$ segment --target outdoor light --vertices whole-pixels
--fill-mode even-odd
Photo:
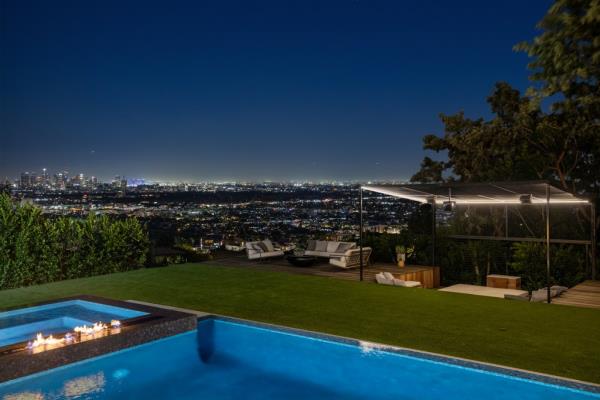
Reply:
[[[525,195],[520,195],[519,200],[521,204],[531,204],[532,202],[532,195],[530,194],[523,194]]]
[[[456,206],[456,202],[454,201],[444,201],[442,205],[442,207],[443,211],[448,212],[450,212],[454,210]]]

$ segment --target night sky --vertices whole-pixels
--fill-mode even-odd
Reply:
[[[416,171],[423,156],[421,136],[443,131],[437,115],[464,110],[471,117],[488,116],[486,100],[495,82],[502,79],[523,90],[528,86],[527,55],[513,52],[512,45],[536,35],[535,25],[549,8],[550,0],[457,1],[350,1],[247,1],[57,1],[0,0],[0,179],[16,177],[21,171],[64,170],[109,179],[118,174],[133,178],[172,180],[346,180],[407,179]]]

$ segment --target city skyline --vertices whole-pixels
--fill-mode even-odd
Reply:
[[[43,168],[40,170],[31,169],[22,171],[16,176],[6,176],[0,183],[7,183],[21,189],[48,186],[48,187],[61,188],[57,184],[57,180],[81,183],[104,184],[119,183],[119,186],[124,186],[133,187],[141,185],[167,185],[188,184],[192,185],[201,184],[242,184],[257,185],[270,183],[277,184],[351,184],[370,182],[366,180],[346,179],[347,180],[325,179],[318,180],[312,179],[291,179],[269,180],[213,180],[209,179],[203,180],[188,180],[182,179],[168,180],[164,180],[149,178],[143,176],[135,177],[124,175],[116,175],[109,177],[101,177],[86,172],[62,170],[53,171]],[[381,179],[372,181],[392,183],[402,183],[408,181],[395,179]],[[127,181],[126,185],[121,182]]]
[[[397,2],[369,2],[349,1],[309,2],[281,5],[276,2],[178,2],[166,9],[161,2],[127,3],[108,2],[98,6],[69,1],[25,3],[5,0],[1,2],[0,113],[0,177],[15,177],[25,170],[93,171],[102,181],[120,175],[163,181],[256,181],[407,180],[417,170],[424,153],[421,142],[423,135],[443,131],[437,114],[461,111],[472,117],[489,116],[485,99],[496,81],[505,80],[523,92],[529,85],[526,54],[513,52],[513,45],[536,34],[534,27],[550,5],[549,0],[522,4],[515,0],[493,5],[471,1],[449,4],[440,1],[419,5]]]

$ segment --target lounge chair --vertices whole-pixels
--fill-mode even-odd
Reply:
[[[346,251],[342,256],[338,257],[333,257],[329,259],[329,263],[336,266],[340,268],[347,269],[355,268],[360,266],[360,248],[355,248]],[[373,250],[369,247],[363,247],[362,251],[363,261],[363,265],[367,266],[370,255]]]
[[[245,244],[247,256],[249,260],[270,258],[283,256],[284,252],[276,247],[269,239],[261,241],[247,242]]]
[[[382,272],[375,275],[377,283],[387,285],[393,286],[408,287],[422,287],[421,282],[415,281],[407,281],[398,279],[394,277],[391,273],[387,272]]]
[[[375,278],[378,284],[388,285],[393,286],[394,284],[394,278],[390,279],[382,273],[379,273],[375,275]]]

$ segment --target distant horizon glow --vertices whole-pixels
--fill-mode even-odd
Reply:
[[[342,0],[297,2],[225,0],[218,2],[178,0],[168,3],[152,0],[141,3],[110,0],[93,4],[69,0],[35,1],[3,0],[0,5],[0,181],[16,179],[23,171],[54,173],[61,170],[95,176],[106,182],[116,175],[158,181],[327,181],[408,180],[418,169],[423,156],[422,137],[429,133],[443,134],[439,113],[453,114],[463,109],[468,117],[490,117],[485,100],[498,80],[506,81],[523,92],[529,86],[526,54],[513,52],[513,45],[537,35],[535,26],[551,5],[551,0],[524,3],[514,0],[494,3],[465,0],[449,3],[441,0],[419,3],[387,0],[359,1]],[[427,154],[438,159],[445,155]]]

